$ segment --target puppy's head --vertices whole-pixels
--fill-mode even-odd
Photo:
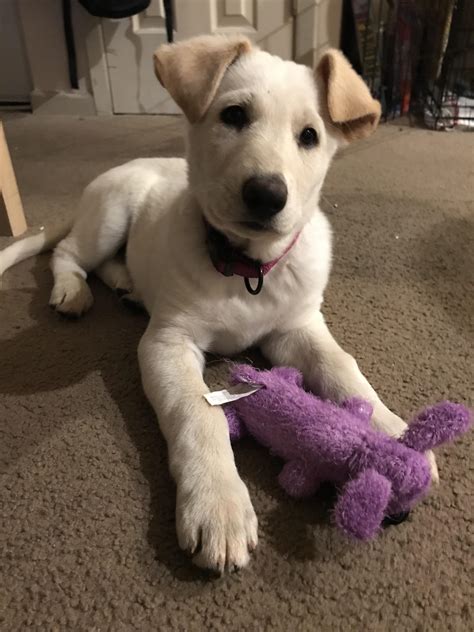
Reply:
[[[300,229],[316,209],[320,190],[332,157],[339,145],[367,136],[376,128],[380,115],[380,105],[371,96],[365,84],[338,50],[328,50],[314,72],[308,68],[255,49],[245,37],[202,36],[177,44],[161,46],[155,53],[154,60],[157,77],[183,111],[189,123],[189,141],[188,152],[190,185],[208,221],[230,237],[257,240],[279,239]]]

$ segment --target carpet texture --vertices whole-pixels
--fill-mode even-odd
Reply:
[[[310,501],[296,502],[286,497],[277,484],[280,462],[248,439],[235,446],[238,467],[250,491],[259,520],[260,544],[248,570],[213,581],[196,569],[178,549],[174,528],[174,487],[167,471],[165,445],[140,386],[135,351],[147,317],[129,312],[101,283],[93,279],[94,309],[77,323],[62,320],[46,306],[51,285],[47,254],[19,265],[5,274],[0,292],[0,340],[1,578],[0,629],[10,632],[27,629],[64,631],[193,630],[436,630],[473,630],[474,432],[453,446],[437,451],[442,484],[403,524],[389,528],[372,544],[347,543],[329,523],[331,495],[323,492]],[[351,352],[389,406],[407,418],[427,403],[449,398],[473,405],[474,278],[473,136],[460,133],[444,134],[386,124],[368,141],[353,145],[333,163],[322,198],[335,232],[335,262],[324,311],[336,337]],[[180,119],[141,116],[92,119],[24,116],[9,116],[4,124],[30,226],[59,220],[71,213],[83,186],[103,170],[139,156],[166,156],[183,154]],[[213,387],[226,382],[225,364],[212,358],[206,376]]]

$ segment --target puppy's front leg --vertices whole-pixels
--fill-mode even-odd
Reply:
[[[139,346],[139,358],[144,390],[158,417],[159,424],[168,445],[170,469],[177,485],[176,521],[179,544],[184,549],[196,553],[194,560],[197,565],[219,571],[245,566],[249,559],[249,551],[257,545],[257,521],[246,487],[238,475],[230,442],[226,418],[221,408],[209,406],[203,396],[208,390],[202,375],[204,363],[203,355],[185,332],[174,329],[156,329],[151,323]]]
[[[372,422],[375,427],[392,436],[400,436],[408,425],[385,406],[360,370],[354,358],[340,347],[331,334],[321,313],[317,312],[313,320],[303,327],[283,333],[276,332],[267,338],[262,346],[262,350],[274,364],[294,366],[302,371],[306,383],[311,390],[323,397],[338,402],[353,396],[358,396],[372,403],[374,408]],[[430,462],[433,480],[437,482],[439,478],[434,454],[430,451],[427,455]]]

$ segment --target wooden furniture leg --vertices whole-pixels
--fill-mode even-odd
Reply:
[[[18,189],[14,171],[2,124],[0,121],[0,232],[4,232],[6,228],[13,237],[19,235],[25,231],[27,227],[26,221]]]

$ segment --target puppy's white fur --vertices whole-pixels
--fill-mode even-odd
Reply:
[[[406,424],[386,408],[359,370],[354,359],[340,348],[327,328],[320,310],[330,269],[331,237],[329,224],[317,205],[325,174],[342,137],[330,126],[323,123],[321,98],[311,70],[255,50],[242,56],[228,69],[204,118],[189,127],[188,159],[140,159],[106,172],[85,189],[78,217],[67,237],[55,248],[52,265],[55,281],[50,302],[61,312],[80,314],[90,307],[92,298],[86,282],[87,273],[97,269],[108,285],[131,286],[150,314],[150,323],[140,343],[138,353],[144,389],[155,410],[169,449],[170,468],[177,484],[177,529],[180,546],[192,552],[201,547],[194,560],[198,565],[220,569],[244,566],[257,542],[257,521],[248,493],[237,472],[223,410],[210,407],[202,396],[209,390],[202,378],[205,351],[232,354],[258,343],[272,363],[296,366],[303,371],[307,384],[318,393],[338,401],[355,394],[374,402],[373,425],[392,435],[399,435]],[[265,279],[263,291],[257,297],[248,294],[240,277],[227,278],[215,272],[206,248],[203,215],[252,257],[267,261],[281,254],[299,230],[301,235],[293,248]],[[288,186],[288,202],[268,231],[255,233],[240,224],[246,213],[241,196],[242,183],[255,173],[282,173]],[[223,107],[237,103],[247,103],[253,123],[244,134],[223,125],[218,116]],[[320,144],[311,150],[300,147],[296,139],[305,125],[316,128]],[[123,243],[127,243],[127,272],[117,264],[107,262]]]

